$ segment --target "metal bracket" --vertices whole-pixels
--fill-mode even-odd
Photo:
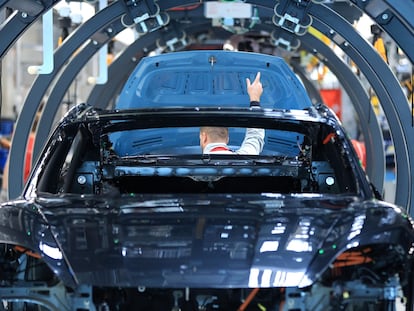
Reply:
[[[272,20],[275,25],[295,34],[300,35],[304,35],[306,32],[308,27],[312,24],[313,20],[311,16],[307,12],[308,5],[313,1],[309,0],[281,0],[274,6],[274,11],[275,15],[273,16]]]
[[[182,30],[180,30],[175,27],[168,29],[160,35],[160,39],[157,39],[156,43],[158,48],[164,52],[172,52],[176,51],[181,50],[187,46],[188,45],[186,32]]]
[[[160,12],[160,13],[153,17],[149,17],[149,18],[141,22],[140,22],[136,25],[136,29],[139,34],[144,34],[155,31],[168,24],[170,20],[170,16],[165,12]]]
[[[271,34],[271,38],[270,40],[273,45],[279,47],[288,51],[296,51],[299,47],[301,42],[300,41],[297,37],[292,34],[288,33],[285,32],[279,29],[277,30],[272,32]]]
[[[69,310],[85,310],[96,311],[92,298],[92,290],[90,286],[81,286],[75,290],[75,292],[69,294],[62,282],[50,287],[46,283],[36,282],[28,282],[20,281],[14,283],[13,286],[7,287],[0,287],[0,301],[7,303],[20,302],[27,302],[43,306],[52,311]]]
[[[181,50],[185,48],[188,44],[187,40],[186,39],[186,35],[184,31],[183,34],[182,38],[174,38],[166,42],[166,47],[165,52],[172,52]]]
[[[160,9],[158,5],[152,0],[125,0],[125,4],[126,4],[128,13],[136,25],[152,17],[154,17],[159,14]]]
[[[54,58],[53,35],[53,9],[49,9],[42,17],[43,25],[42,24],[43,34],[42,38],[43,42],[43,64],[39,66],[29,66],[27,70],[29,74],[49,74],[53,71],[54,67]]]

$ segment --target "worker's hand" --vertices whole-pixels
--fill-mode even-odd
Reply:
[[[249,78],[246,78],[247,90],[250,100],[250,102],[255,102],[260,103],[260,98],[263,92],[263,89],[262,84],[260,80],[261,73],[259,72],[258,72],[252,84]]]
[[[0,147],[7,149],[10,149],[11,147],[11,142],[8,138],[1,136],[0,137]]]

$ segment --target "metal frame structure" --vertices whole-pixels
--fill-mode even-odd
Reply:
[[[408,143],[408,138],[413,136],[412,111],[400,85],[391,70],[369,43],[360,36],[349,22],[329,6],[330,1],[266,0],[245,1],[251,4],[259,11],[260,23],[255,24],[251,31],[269,31],[276,30],[301,43],[299,48],[315,55],[331,69],[350,96],[360,119],[360,125],[367,145],[367,172],[373,184],[381,191],[383,185],[385,161],[381,133],[370,104],[368,96],[358,77],[336,56],[330,48],[317,38],[308,33],[301,33],[310,19],[313,27],[331,39],[358,67],[380,99],[380,103],[389,124],[395,148],[397,174],[396,203],[409,209],[414,214],[413,184],[411,177],[414,171],[414,146]],[[37,135],[34,150],[34,158],[40,152],[41,143],[49,133],[54,118],[65,93],[69,88],[72,81],[91,57],[97,53],[99,49],[129,24],[133,26],[141,25],[140,30],[155,23],[154,28],[141,36],[130,46],[125,49],[108,69],[109,80],[105,85],[96,85],[90,94],[89,101],[95,105],[104,107],[115,98],[129,73],[125,68],[132,68],[139,58],[145,55],[159,43],[160,38],[173,38],[176,32],[211,32],[211,21],[203,16],[203,2],[163,0],[157,1],[133,1],[119,0],[113,2],[75,30],[54,53],[55,68],[51,74],[37,76],[29,93],[26,98],[15,129],[13,140],[20,142],[27,141],[32,123],[39,105],[42,101],[46,102]],[[414,21],[410,15],[414,8],[414,1],[382,0],[348,0],[349,7],[367,14],[376,21],[383,31],[390,35],[404,52],[410,61],[414,62],[414,51],[410,48],[414,38]],[[28,0],[2,0],[0,4],[0,11],[7,7],[13,9],[13,13],[0,27],[0,57],[2,58],[28,28],[59,1],[45,0],[40,1]],[[9,176],[9,196],[13,198],[19,195],[23,187],[23,172],[26,143],[13,144],[10,153],[11,160],[10,169],[14,173]],[[295,29],[279,31],[284,27],[283,23],[274,25],[275,12],[284,17],[289,17],[289,10],[295,10],[295,14],[300,17]],[[170,24],[164,25],[156,17],[169,15]],[[193,24],[175,22],[185,18]],[[184,7],[198,7],[191,10]]]

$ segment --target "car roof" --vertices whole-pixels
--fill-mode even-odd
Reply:
[[[172,106],[185,107],[204,107],[208,106],[233,107],[249,107],[249,101],[246,89],[246,77],[253,81],[258,71],[261,71],[261,80],[264,91],[260,101],[263,108],[290,109],[304,109],[310,107],[312,103],[302,83],[282,58],[274,56],[248,52],[242,52],[214,50],[197,51],[187,51],[164,54],[143,58],[129,77],[121,92],[115,107],[119,109],[130,109],[134,108]]]

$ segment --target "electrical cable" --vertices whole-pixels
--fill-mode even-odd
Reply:
[[[237,311],[242,311],[246,310],[246,309],[250,303],[254,298],[259,290],[259,288],[254,288],[249,294],[245,300],[240,306]]]

